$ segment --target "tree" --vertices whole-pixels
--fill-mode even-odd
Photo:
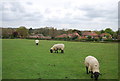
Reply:
[[[117,36],[117,40],[118,38],[120,41],[120,28],[116,31]]]
[[[18,36],[21,38],[26,38],[28,34],[28,29],[27,31],[26,27],[22,26],[18,28],[17,29],[16,31],[18,32]]]
[[[117,35],[120,35],[120,28],[116,31]]]
[[[103,30],[100,31],[101,34],[106,32]]]
[[[2,28],[0,28],[0,40],[2,37]]]
[[[50,28],[49,33],[49,34],[52,38],[52,39],[56,38],[54,37],[57,36],[57,29],[53,28]]]
[[[71,31],[74,32],[72,33],[76,32],[80,35],[82,35],[82,32],[78,30],[75,29]]]
[[[89,36],[86,38],[90,39],[93,37]]]
[[[16,31],[12,33],[13,37],[16,38],[18,37],[18,31],[17,33]]]
[[[101,34],[101,31],[92,31],[99,35]]]
[[[12,34],[14,31],[14,29],[12,28],[2,28],[2,34],[3,38],[12,38]]]
[[[31,27],[28,32],[30,35],[33,31],[33,29]]]
[[[68,35],[69,34],[73,32],[72,31],[74,30],[70,29],[66,31]]]
[[[108,33],[113,36],[113,32],[114,33],[112,29],[108,28],[106,28],[105,31],[105,33]]]

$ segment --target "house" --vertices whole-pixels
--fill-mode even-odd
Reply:
[[[49,36],[45,36],[41,38],[45,39],[51,39],[51,37]]]
[[[28,36],[30,38],[43,38],[44,37],[43,34],[37,34]]]
[[[83,32],[82,35],[82,37],[86,37],[91,36],[91,38],[97,38],[98,36],[98,34],[94,32]]]
[[[47,39],[51,39],[51,37],[49,36],[43,36],[43,34],[34,34],[36,35],[31,35],[27,37],[30,38],[36,38]]]
[[[79,39],[86,39],[88,38],[84,36],[80,36],[80,37],[77,38]]]
[[[63,34],[61,35],[54,37],[56,38],[67,38],[68,37],[67,34]]]
[[[56,36],[55,38],[73,38],[77,36],[77,37],[81,36],[77,33],[73,33],[71,34],[64,34]]]
[[[77,33],[72,33],[74,34],[68,34],[68,37],[71,38],[75,37],[79,37],[81,36]]]
[[[108,33],[104,33],[100,34],[100,37],[112,38],[112,36]]]

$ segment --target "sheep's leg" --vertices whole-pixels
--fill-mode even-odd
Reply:
[[[55,52],[56,54],[56,49]]]
[[[58,47],[56,50],[56,53],[58,53]]]
[[[89,65],[88,70],[90,71],[87,73],[91,73],[91,67]]]
[[[90,73],[91,73],[91,71],[87,72]]]
[[[87,65],[86,68],[86,73],[89,74]]]
[[[61,53],[64,53],[64,50],[61,50]]]
[[[58,50],[55,51],[58,53]]]
[[[55,53],[58,53],[58,50],[55,50]]]
[[[89,69],[89,73],[91,73],[91,78],[93,78],[93,74],[91,66],[89,66],[88,69]]]
[[[90,71],[91,75],[91,78],[93,78],[93,73],[94,72]]]

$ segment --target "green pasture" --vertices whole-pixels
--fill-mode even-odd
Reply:
[[[87,75],[85,69],[84,62],[84,58],[89,55],[91,55],[97,58],[100,64],[100,71],[102,74],[103,75],[98,78],[102,79],[117,79],[118,77],[118,44],[116,43],[100,43],[80,42],[76,42],[60,41],[44,40],[40,40],[39,44],[40,45],[36,46],[34,40],[20,39],[3,39],[2,42],[2,78],[5,79],[49,79],[90,79],[90,75]],[[64,43],[65,45],[65,52],[64,54],[58,53],[50,53],[49,50],[52,46],[53,44],[57,44],[55,43]]]

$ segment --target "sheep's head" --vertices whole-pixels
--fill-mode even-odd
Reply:
[[[95,80],[98,80],[98,78],[100,74],[99,72],[94,72],[96,73],[93,73]]]
[[[53,51],[54,50],[50,49],[50,53],[53,53]]]

